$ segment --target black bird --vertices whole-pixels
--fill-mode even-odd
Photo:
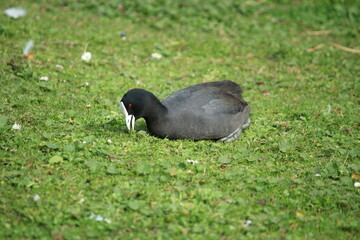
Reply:
[[[120,103],[120,107],[126,118],[126,124],[129,131],[134,130],[135,121],[140,118],[144,118],[146,122],[149,133],[160,138],[177,139],[210,140],[217,140],[225,142],[229,142],[238,138],[242,131],[250,125],[250,108],[246,101],[242,98],[242,90],[238,84],[228,80],[203,83],[191,86],[172,94],[161,101],[153,94],[143,89],[133,89],[128,91],[123,97]]]

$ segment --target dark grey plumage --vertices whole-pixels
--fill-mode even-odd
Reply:
[[[249,120],[250,109],[247,103],[242,99],[242,91],[239,85],[231,81],[226,80],[218,82],[210,82],[198,84],[184,89],[172,94],[162,101],[160,101],[151,93],[142,89],[132,89],[125,94],[121,101],[124,105],[128,115],[135,115],[135,120],[144,117],[149,131],[152,135],[163,138],[176,139],[187,139],[200,140],[207,139],[218,140],[227,142],[235,140],[240,134],[242,130],[250,125],[250,118]]]

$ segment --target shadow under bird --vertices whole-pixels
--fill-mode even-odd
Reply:
[[[226,142],[231,142],[239,137],[243,129],[249,127],[250,123],[250,108],[246,101],[242,98],[242,90],[238,84],[228,80],[203,83],[194,85],[172,94],[161,101],[152,93],[143,89],[131,89],[125,94],[120,102],[120,108],[126,119],[126,125],[130,132],[134,129],[135,121],[140,118],[144,118],[146,122],[149,133],[160,138],[177,139],[208,140],[216,140]]]

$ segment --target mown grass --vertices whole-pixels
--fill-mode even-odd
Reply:
[[[353,186],[360,172],[359,155],[359,90],[360,56],[356,51],[359,47],[359,8],[355,1],[210,1],[206,3],[193,0],[182,3],[171,1],[127,1],[119,2],[75,1],[0,2],[1,10],[14,6],[24,6],[29,13],[26,17],[14,20],[4,15],[0,16],[1,71],[0,134],[1,182],[0,239],[148,239],[357,239],[359,235],[359,189]],[[144,120],[137,123],[137,132],[129,136],[117,102],[128,89],[136,87],[145,88],[162,98],[193,83],[230,79],[240,84],[252,109],[252,126],[236,141],[226,144],[208,141],[168,140],[148,136]],[[35,41],[32,61],[21,55],[25,43],[31,39]],[[90,63],[81,62],[81,55],[86,50],[94,55]],[[151,59],[152,52],[158,52],[164,56],[159,60]],[[21,130],[11,129],[15,121],[23,126]],[[119,32],[127,32],[127,40],[121,40]],[[90,218],[94,214],[110,220]],[[49,76],[49,81],[38,80],[42,76]],[[199,163],[189,164],[188,159]],[[253,221],[247,227],[246,220]]]

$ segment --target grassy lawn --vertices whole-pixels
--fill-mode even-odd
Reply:
[[[117,1],[1,1],[0,30],[0,239],[310,239],[360,239],[360,188],[353,185],[360,180],[359,115],[360,65],[360,7],[356,1],[299,0],[201,1],[197,0],[177,1],[131,0]],[[226,144],[209,141],[171,140],[149,137],[144,120],[137,121],[135,133],[129,134],[119,108],[119,100],[127,90],[137,87],[149,90],[161,99],[176,91],[197,83],[231,79],[243,86],[245,99],[251,107],[252,125],[236,141]],[[19,6],[27,10],[26,16],[15,20],[2,13],[5,9]],[[29,40],[35,41],[29,55],[23,56],[23,49]],[[84,51],[93,53],[89,63],[80,59]],[[162,59],[152,59],[152,53],[161,53]],[[13,129],[14,123],[20,124],[22,129]]]

